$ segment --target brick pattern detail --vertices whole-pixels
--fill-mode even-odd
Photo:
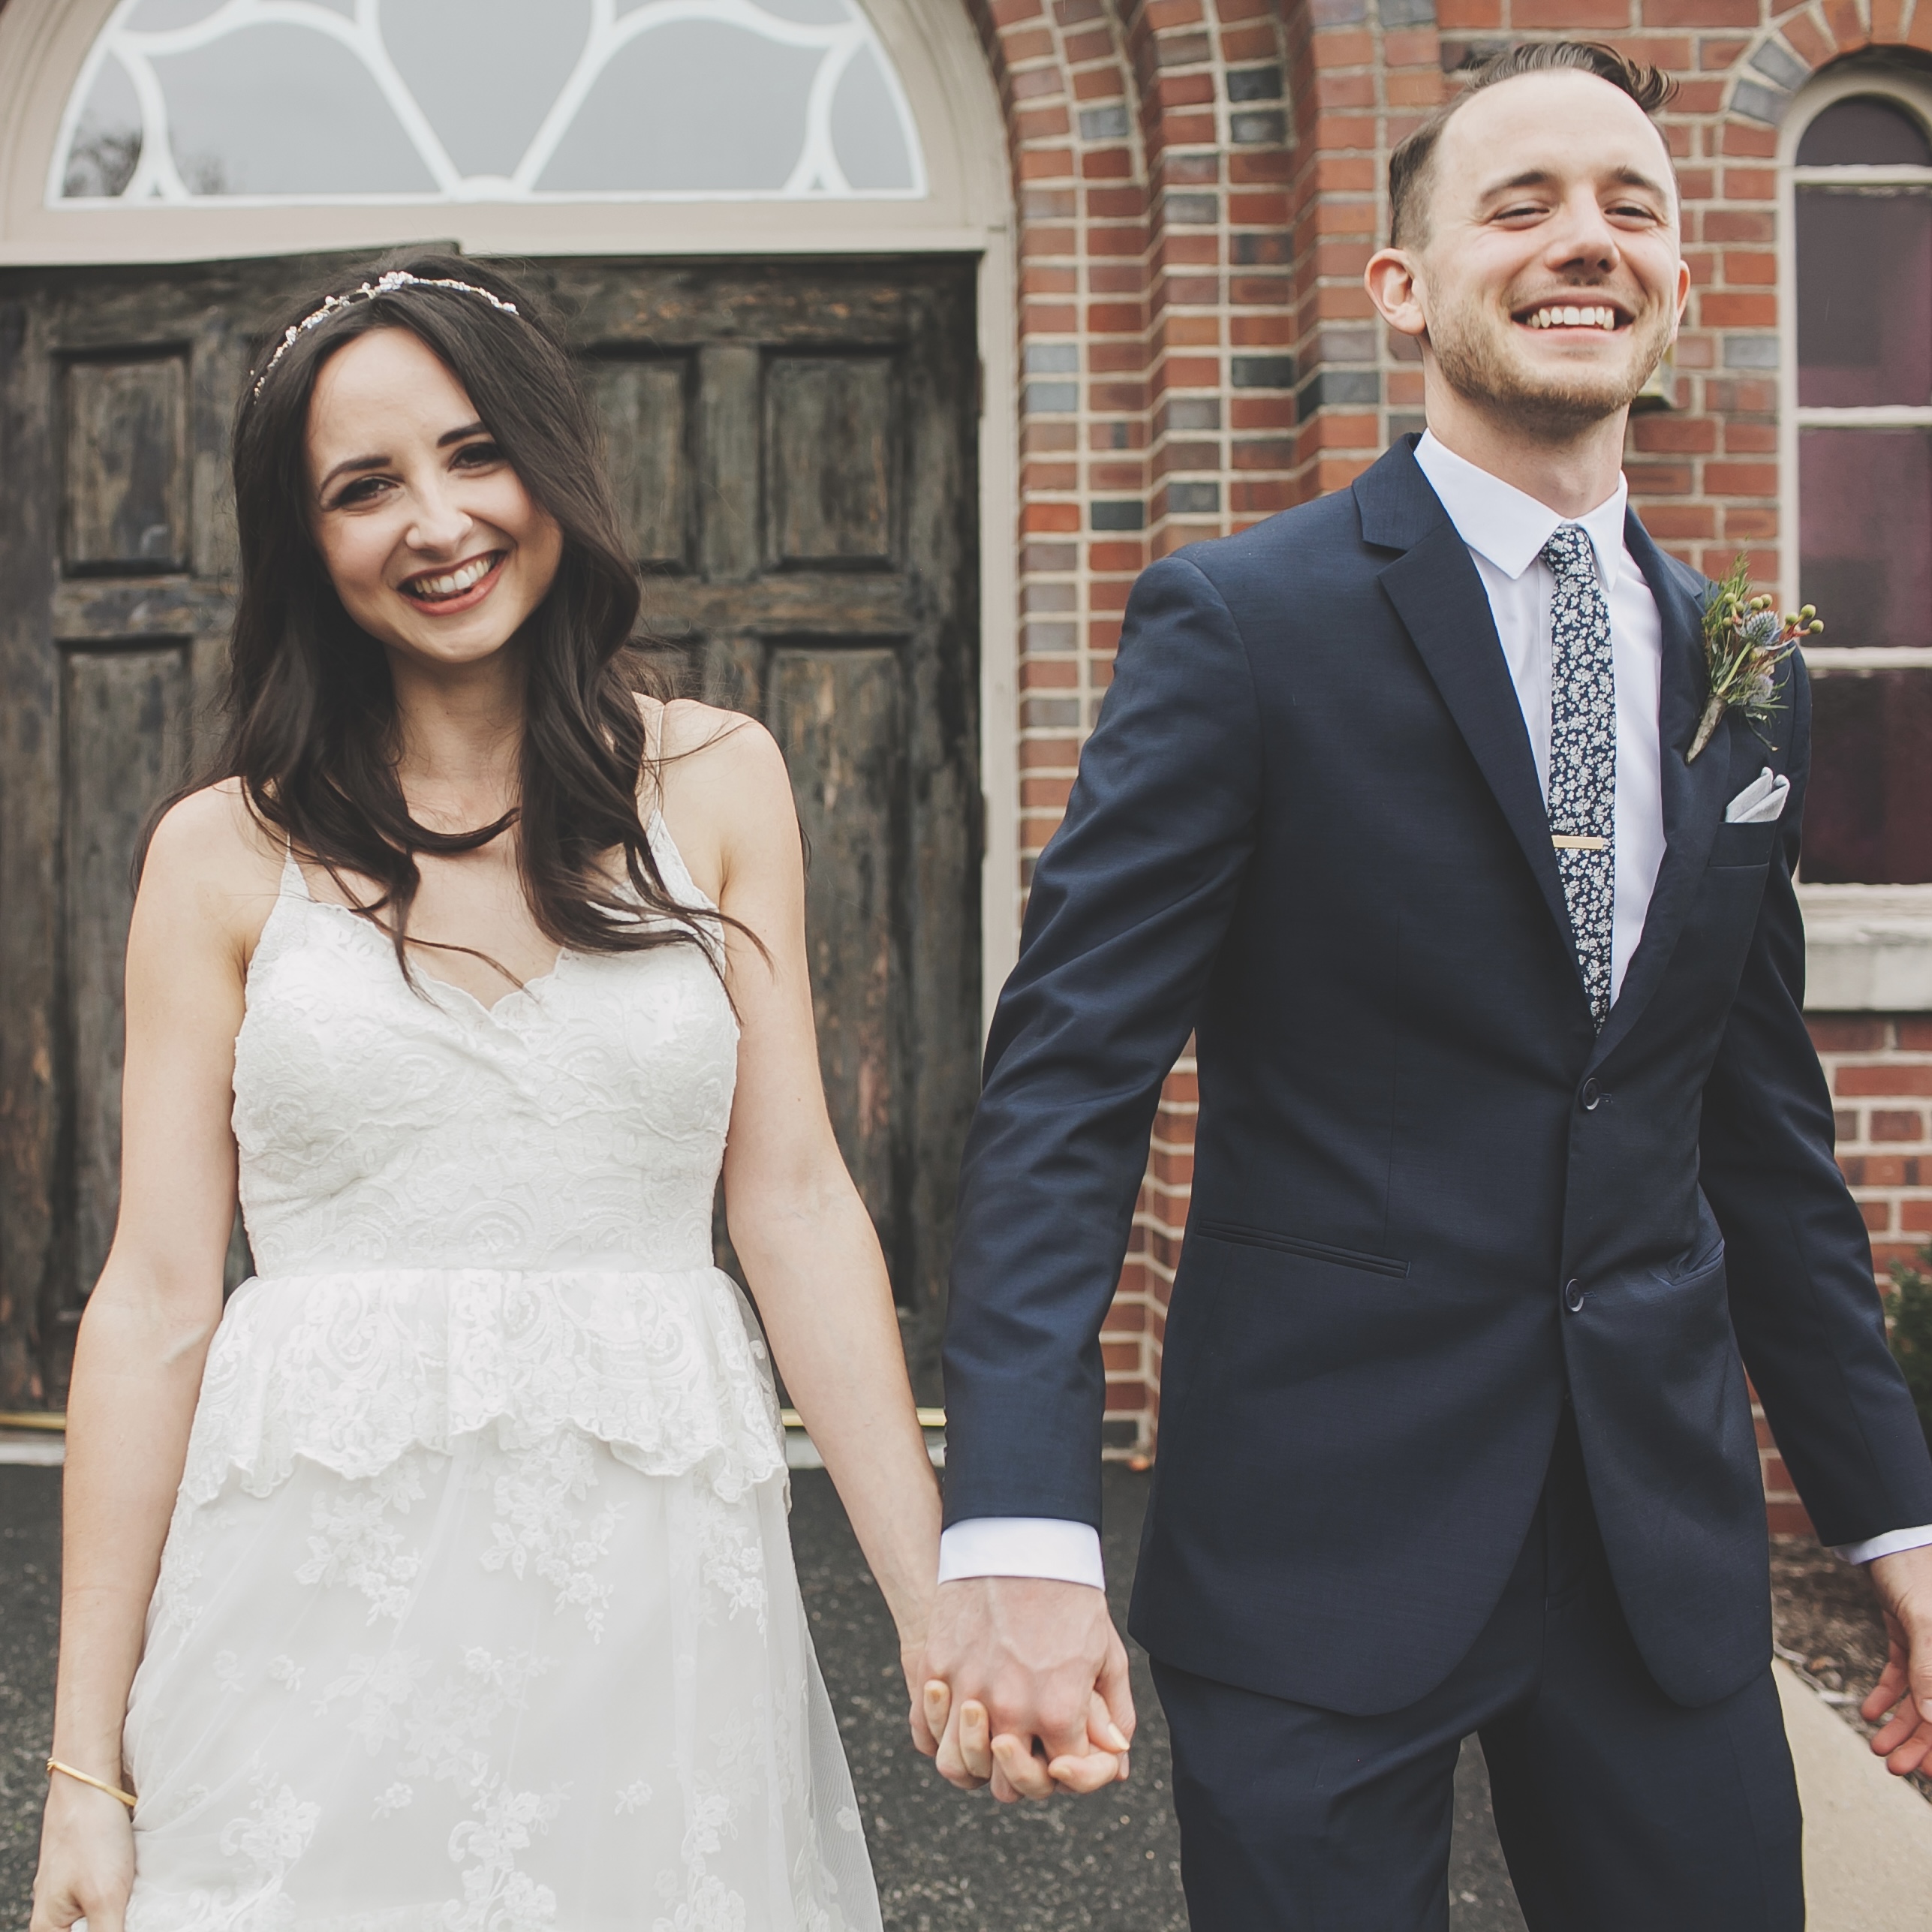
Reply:
[[[1875,1265],[1882,1274],[1894,1262],[1915,1261],[1918,1248],[1932,1238],[1932,1134],[1928,1134],[1928,1116],[1932,1116],[1932,1017],[1814,1015],[1810,1027],[1833,1095],[1839,1160],[1870,1231]]]
[[[1932,1022],[1927,1016],[1813,1016],[1810,1028],[1833,1097],[1837,1156],[1870,1233],[1875,1268],[1881,1290],[1889,1293],[1888,1268],[1895,1262],[1912,1262],[1932,1233]],[[1810,1527],[1760,1410],[1755,1411],[1771,1529],[1808,1531]]]
[[[1190,541],[1227,533],[1292,501],[1297,325],[1288,193],[1295,115],[1287,42],[1273,0],[968,0],[1007,111],[1019,226],[1020,669],[1021,891],[1065,808],[1082,744],[1107,687],[1129,589],[1146,563]],[[1167,1267],[1137,1245],[1104,1336],[1112,1452],[1125,1455],[1151,1446]],[[1178,1237],[1193,1137],[1185,1062],[1163,1099],[1143,1210]]]
[[[1347,486],[1395,437],[1424,427],[1419,352],[1383,328],[1361,281],[1368,259],[1387,233],[1387,155],[1443,97],[1445,56],[1426,0],[1311,0],[1290,13],[1300,139],[1292,156],[1299,408],[1290,489],[1273,509]]]

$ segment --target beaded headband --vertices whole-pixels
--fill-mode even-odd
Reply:
[[[303,334],[323,324],[338,312],[386,293],[392,293],[408,287],[434,287],[462,291],[477,296],[503,313],[515,316],[519,313],[515,305],[481,287],[456,279],[418,277],[401,269],[386,271],[375,283],[365,282],[347,294],[328,296],[319,307],[285,330],[282,338],[253,385],[252,396],[258,399],[267,378],[283,357]]]

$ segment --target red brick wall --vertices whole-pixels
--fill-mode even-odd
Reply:
[[[1838,1157],[1870,1232],[1878,1280],[1889,1290],[1887,1271],[1891,1263],[1915,1261],[1919,1248],[1932,1236],[1932,1017],[1924,1016],[1813,1016],[1810,1028],[1833,1097]],[[1810,1526],[1759,1411],[1759,1436],[1771,1527],[1777,1530],[1807,1530]]]
[[[1022,889],[1064,808],[1082,741],[1108,684],[1129,589],[1149,560],[1196,539],[1226,534],[1294,500],[1299,305],[1290,195],[1300,87],[1280,15],[1266,0],[1151,0],[1122,8],[1084,0],[968,0],[1007,110],[1020,234],[1019,578]],[[1130,1259],[1106,1339],[1113,1448],[1126,1453],[1150,1442],[1165,1285],[1162,1263],[1141,1249]],[[1184,1073],[1171,1082],[1148,1187],[1175,1229],[1184,1215],[1192,1133]]]

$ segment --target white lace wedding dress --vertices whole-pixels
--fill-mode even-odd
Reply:
[[[835,1723],[818,1674],[790,1560],[784,1455],[765,1352],[735,1285],[711,1265],[711,1213],[735,1079],[737,1029],[716,975],[692,944],[616,957],[575,955],[490,1009],[451,986],[405,984],[387,937],[344,909],[313,899],[292,863],[251,963],[233,1085],[244,1214],[260,1274],[232,1296],[212,1347],[126,1724],[137,1863],[129,1932],[873,1932],[879,1909]],[[658,820],[652,846],[673,892],[705,905]]]

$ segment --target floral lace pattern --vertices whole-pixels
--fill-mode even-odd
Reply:
[[[346,912],[313,901],[293,865],[254,957],[236,1066],[235,1119],[250,1238],[263,1272],[231,1297],[211,1352],[127,1723],[128,1762],[140,1795],[129,1932],[876,1932],[880,1921],[850,1786],[790,1567],[782,1448],[768,1362],[743,1297],[709,1264],[710,1214],[735,1077],[736,1028],[715,974],[694,945],[614,961],[573,958],[491,1010],[448,989],[405,985],[386,940]],[[652,833],[667,882],[698,901],[661,824]]]
[[[694,1270],[710,1264],[712,1209],[736,1075],[736,1024],[719,979],[694,943],[627,955],[562,955],[554,970],[485,1009],[471,995],[419,971],[416,987],[404,981],[387,937],[365,919],[311,897],[293,862],[249,966],[246,1014],[236,1041],[233,1123],[240,1154],[242,1201],[257,1266],[264,1277],[378,1268]],[[658,820],[652,838],[667,886],[693,904],[701,899]]]
[[[207,1501],[234,1471],[252,1493],[266,1494],[285,1480],[298,1457],[356,1478],[387,1469],[414,1445],[445,1452],[455,1437],[493,1426],[509,1440],[543,1441],[567,1425],[611,1443],[620,1459],[649,1474],[676,1475],[699,1470],[721,1496],[733,1496],[783,1470],[783,1452],[766,1350],[730,1280],[709,1268],[672,1274],[414,1268],[251,1279],[233,1295],[209,1353],[184,1475],[184,1494]]]

